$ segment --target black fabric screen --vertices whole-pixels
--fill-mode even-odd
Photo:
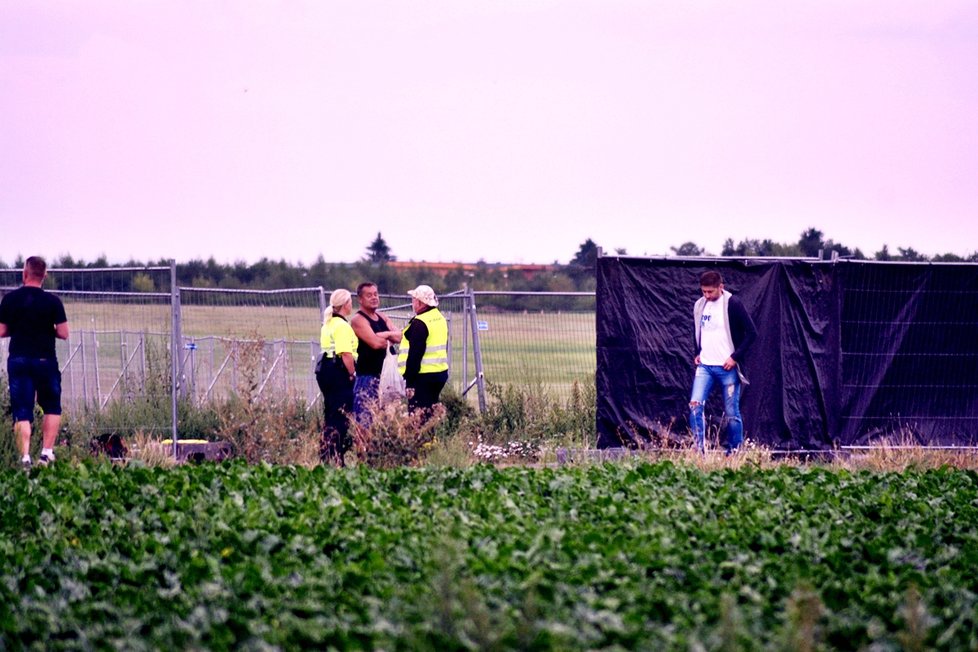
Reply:
[[[741,298],[756,323],[759,335],[742,366],[750,382],[742,394],[741,408],[747,438],[778,449],[815,449],[863,443],[885,435],[927,444],[973,444],[978,442],[978,265],[743,259],[656,259],[601,257],[597,264],[597,427],[599,448],[657,443],[668,432],[672,438],[688,437],[688,400],[694,369],[692,305],[700,295],[698,276],[709,268],[721,272],[726,288]],[[707,403],[707,412],[717,419],[723,414],[718,396]]]

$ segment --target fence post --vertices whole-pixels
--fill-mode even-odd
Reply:
[[[128,391],[128,380],[125,375],[128,368],[128,359],[127,352],[128,348],[127,343],[127,334],[125,330],[122,330],[120,334],[120,366],[121,372],[119,381],[123,388],[124,393]]]
[[[139,334],[139,343],[141,356],[140,357],[140,381],[143,387],[145,387],[147,382],[146,361],[147,363],[146,342],[147,333],[145,329]]]
[[[470,286],[466,288],[466,309],[471,311],[469,322],[471,326],[473,351],[476,376],[473,382],[478,387],[478,397],[480,412],[485,414],[486,408],[485,388],[482,359],[478,331],[477,316],[474,293]],[[470,383],[463,393],[467,392],[471,385]]]
[[[95,383],[95,398],[94,405],[99,406],[102,400],[100,378],[99,355],[100,345],[99,347],[98,332],[94,328],[92,332],[93,344],[94,371],[95,375],[94,381]]]
[[[463,292],[466,297],[463,301],[463,307],[462,342],[462,371],[463,385],[466,383],[469,376],[468,369],[468,336],[467,332],[470,316],[467,308],[468,302],[467,298],[469,287],[468,283],[463,283]],[[463,390],[466,388],[463,386]]]
[[[88,382],[87,365],[85,345],[85,331],[79,331],[80,341],[80,347],[82,371],[82,402],[86,409],[88,408]]]
[[[177,419],[178,393],[179,389],[178,382],[180,359],[180,344],[182,340],[180,318],[180,301],[175,259],[170,260],[171,308],[171,424],[172,452],[175,460],[178,455],[178,426]]]
[[[78,404],[77,399],[78,393],[75,378],[74,367],[71,367],[69,371],[69,384],[70,382],[72,396],[75,397],[75,403],[76,409]],[[70,362],[73,356],[71,352],[71,348],[70,344],[71,340],[69,334],[69,339],[67,340],[69,356],[68,359],[68,366],[70,366]]]

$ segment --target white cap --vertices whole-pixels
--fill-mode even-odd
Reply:
[[[434,307],[438,305],[438,300],[433,289],[427,285],[420,285],[416,288],[408,292],[408,295],[429,306]]]

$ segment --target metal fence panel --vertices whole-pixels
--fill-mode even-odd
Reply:
[[[180,287],[171,297],[167,268],[130,270],[129,275],[142,275],[137,283],[114,268],[103,272],[119,290],[91,290],[94,270],[50,270],[53,277],[68,289],[54,290],[65,303],[71,327],[71,339],[58,343],[58,354],[63,370],[63,399],[68,410],[102,410],[141,401],[158,402],[162,409],[171,399],[171,331],[176,330],[178,346],[178,391],[199,405],[240,391],[244,374],[251,373],[260,393],[284,393],[304,400],[312,407],[321,397],[312,372],[320,353],[319,336],[327,291],[320,287],[267,291]],[[566,396],[576,382],[593,380],[595,369],[595,293],[472,292],[468,289],[439,296],[439,308],[449,322],[449,387],[462,394],[477,386],[480,406],[485,406],[480,370],[489,384],[537,383]],[[404,295],[382,295],[382,310],[399,330],[406,326],[414,313]],[[0,270],[0,295],[20,285],[20,270]],[[156,417],[161,423],[139,424],[149,431],[168,432],[172,419]],[[0,340],[0,362],[5,362],[10,339]]]
[[[465,386],[463,370],[465,366],[466,356],[470,357],[466,345],[465,316],[466,297],[459,293],[440,295],[438,309],[445,317],[448,327],[449,387],[461,393]],[[403,330],[414,315],[410,301],[404,303],[405,295],[381,295],[382,304],[381,311],[389,317],[396,329]]]
[[[550,293],[482,292],[476,291],[477,327],[486,382],[500,385],[527,383],[539,384],[562,396],[569,395],[575,383],[593,382],[596,366],[595,293]]]
[[[231,392],[240,392],[244,374],[254,374],[260,393],[273,392],[301,398],[311,405],[320,398],[313,373],[319,353],[319,334],[322,322],[323,288],[316,287],[285,290],[236,290],[205,288],[180,288],[180,323],[183,346],[181,365],[181,391],[199,403],[229,396]]]
[[[56,340],[56,353],[62,372],[62,405],[69,416],[100,412],[109,409],[121,414],[115,421],[127,423],[129,428],[162,434],[172,432],[172,415],[167,408],[171,400],[170,364],[171,298],[169,291],[169,268],[72,269],[50,269],[45,287],[63,301],[71,333],[68,340]],[[0,297],[21,286],[21,270],[0,270]],[[6,338],[0,340],[0,372],[5,374],[10,340]]]

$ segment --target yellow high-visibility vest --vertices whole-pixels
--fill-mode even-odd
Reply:
[[[321,348],[326,358],[331,358],[338,354],[351,353],[356,357],[358,340],[351,326],[342,316],[334,315],[324,324],[321,330]]]
[[[437,308],[432,308],[413,317],[423,322],[428,330],[425,352],[421,360],[420,373],[434,373],[448,370],[448,328],[446,319]],[[409,340],[404,336],[401,343],[398,358],[398,364],[401,375],[405,373],[410,344]],[[410,322],[403,331],[405,335],[410,326]]]

